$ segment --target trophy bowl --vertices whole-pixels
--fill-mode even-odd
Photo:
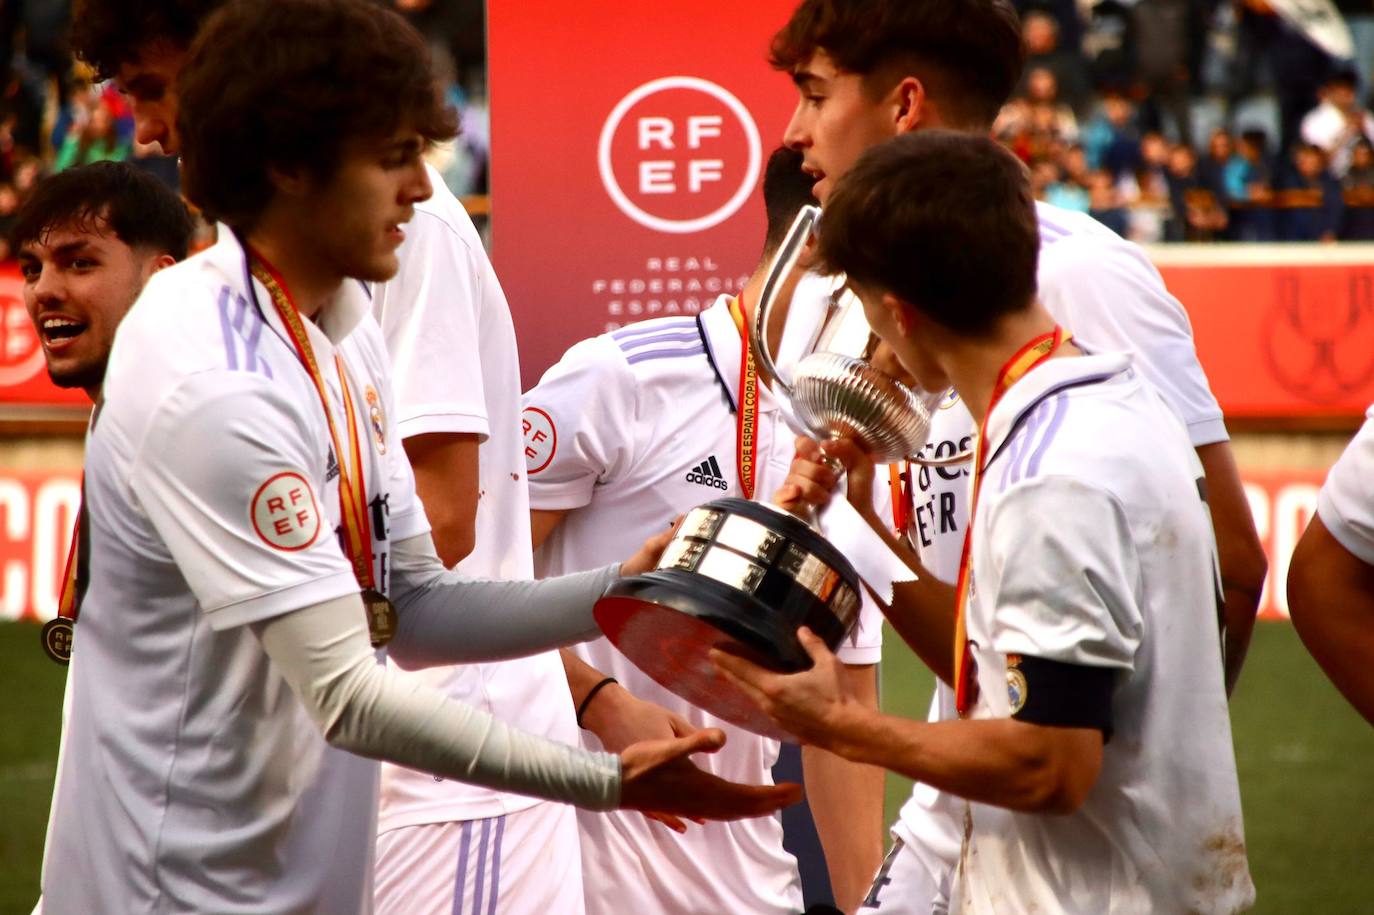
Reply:
[[[796,739],[776,727],[753,701],[721,676],[707,655],[711,648],[720,648],[782,673],[807,669],[812,662],[796,637],[797,628],[805,624],[834,651],[856,624],[861,602],[859,577],[849,562],[825,539],[800,520],[772,506],[736,498],[722,498],[689,511],[653,571],[613,582],[593,610],[597,622],[614,646],[658,684],[721,719],[761,735],[790,742]]]
[[[794,369],[791,404],[798,417],[809,429],[822,430],[828,435],[852,437],[880,464],[900,461],[920,451],[927,441],[932,413],[942,395],[919,394],[862,359],[820,350],[803,358]]]

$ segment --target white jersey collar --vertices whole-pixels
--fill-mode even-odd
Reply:
[[[740,371],[742,352],[742,343],[738,329],[730,312],[729,304],[733,297],[722,293],[711,306],[701,312],[698,317],[707,349],[734,411],[738,411]],[[771,412],[777,405],[764,380],[759,378],[759,412]]]
[[[286,330],[271,303],[271,298],[265,287],[251,276],[245,251],[232,229],[223,224],[218,224],[218,241],[203,255],[223,276],[230,287],[250,301],[256,300],[264,318],[279,335],[284,335]],[[348,279],[321,309],[314,321],[306,321],[305,325],[314,343],[326,342],[333,348],[349,336],[371,309],[370,290],[362,281]]]
[[[1107,380],[1129,369],[1132,359],[1127,353],[1107,353],[1052,359],[1035,368],[1008,389],[987,418],[987,451],[983,459],[985,468],[1007,439],[1017,428],[1021,419],[1040,402],[1062,390]]]

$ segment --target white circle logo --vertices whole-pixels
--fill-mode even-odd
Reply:
[[[616,206],[635,222],[650,229],[668,234],[688,234],[712,228],[733,216],[750,197],[761,172],[762,152],[759,131],[749,111],[737,97],[717,84],[696,77],[678,76],[655,79],[633,90],[615,106],[602,129],[598,147],[598,165],[603,184]]]
[[[525,446],[524,451],[527,463],[527,474],[532,475],[537,474],[549,466],[555,456],[557,448],[557,431],[549,414],[543,410],[535,407],[525,407],[522,416],[522,424]]]
[[[16,297],[6,295],[0,297],[0,387],[18,386],[37,376],[44,366],[45,358],[40,341],[22,300]]]

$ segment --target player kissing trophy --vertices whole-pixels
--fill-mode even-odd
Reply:
[[[595,608],[596,621],[613,644],[657,683],[718,717],[765,736],[790,741],[751,700],[723,679],[707,656],[710,648],[721,648],[780,671],[799,671],[812,663],[795,634],[805,624],[834,651],[857,622],[861,603],[860,573],[819,529],[847,546],[851,556],[864,559],[863,579],[880,592],[889,582],[914,578],[843,499],[837,499],[819,518],[803,520],[767,503],[722,497],[687,512],[654,571],[613,582]],[[782,292],[816,232],[821,211],[815,206],[802,208],[770,266],[756,311],[749,359],[756,350],[760,365],[792,428],[818,439],[850,437],[881,463],[904,460],[943,465],[967,460],[967,454],[936,461],[916,457],[926,443],[931,414],[944,395],[914,390],[871,364],[879,340],[869,327],[860,302],[840,276],[835,278],[822,315],[781,314],[784,339],[799,338],[802,344],[789,381],[782,376],[766,341]],[[741,411],[751,409],[758,392],[741,389]]]

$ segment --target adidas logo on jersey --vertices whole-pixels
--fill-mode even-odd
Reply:
[[[712,456],[687,473],[685,479],[689,482],[715,488],[723,491],[728,490],[729,485],[723,476],[715,456]]]

